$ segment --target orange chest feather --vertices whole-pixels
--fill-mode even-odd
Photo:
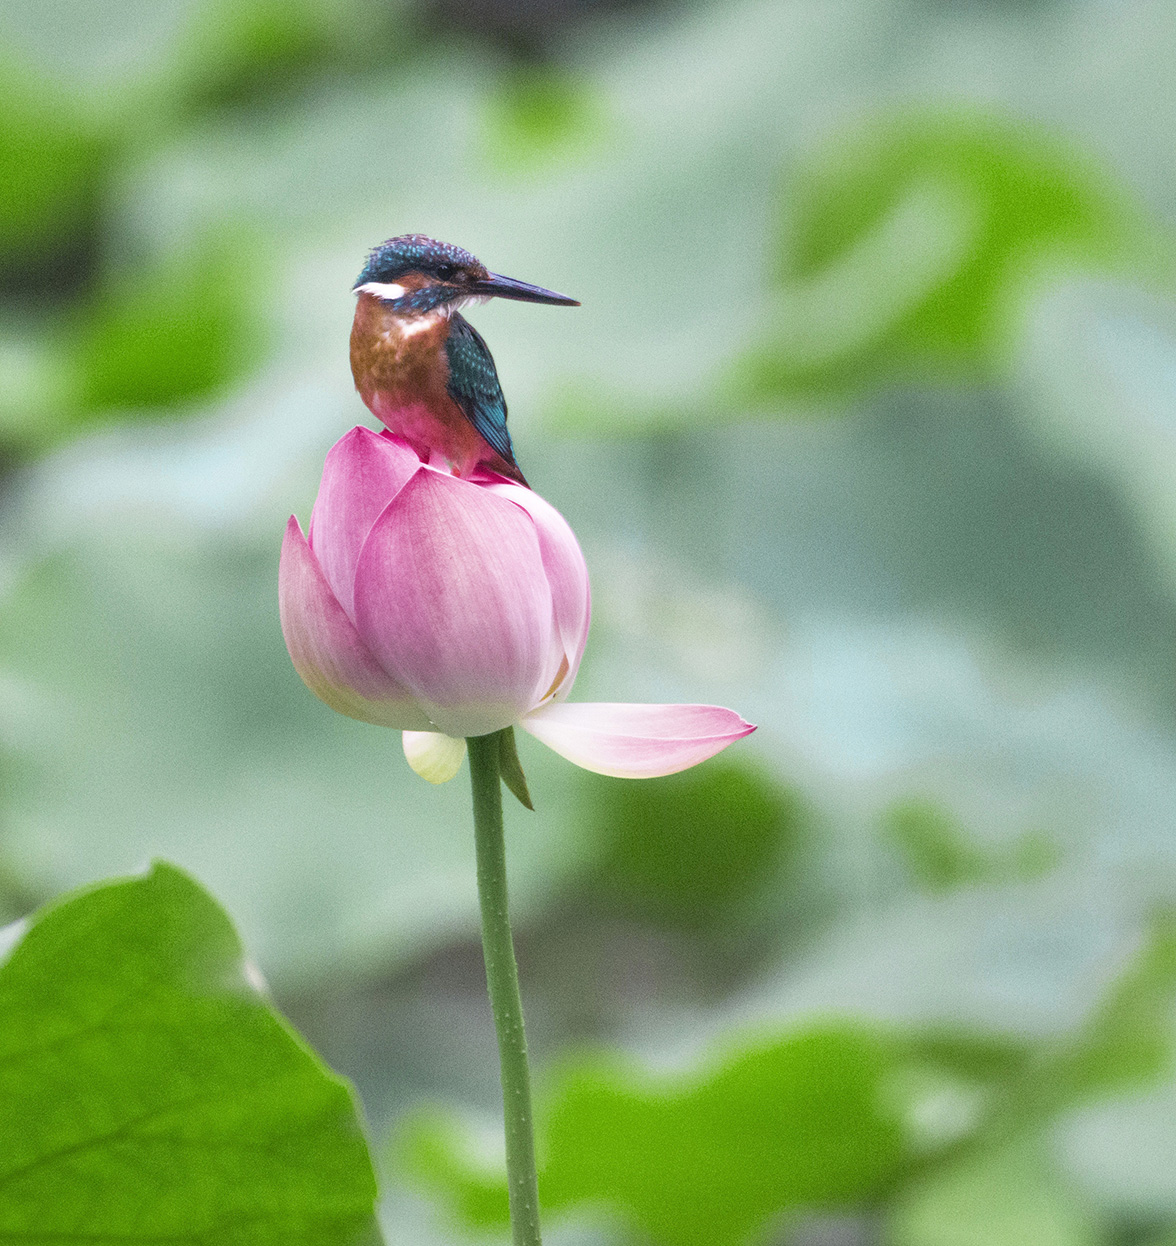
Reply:
[[[449,328],[448,319],[440,314],[409,319],[393,315],[378,298],[363,292],[358,299],[350,343],[350,361],[356,387],[366,401],[377,392],[392,401],[449,403],[446,386],[449,370],[444,347]]]

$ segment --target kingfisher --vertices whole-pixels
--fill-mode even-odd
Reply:
[[[495,297],[575,307],[579,301],[537,286],[489,272],[477,258],[462,248],[417,234],[394,237],[374,247],[353,288],[358,298],[350,340],[350,359],[355,385],[368,409],[391,431],[406,440],[426,462],[442,463],[459,476],[468,476],[481,464],[524,486],[528,484],[518,467],[507,425],[507,408],[491,353],[480,335],[460,313],[461,306]]]

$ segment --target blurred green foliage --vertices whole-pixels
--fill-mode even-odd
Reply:
[[[259,360],[265,341],[265,252],[258,239],[237,224],[221,222],[166,254],[131,259],[116,227],[116,190],[128,171],[147,154],[202,123],[209,115],[287,98],[319,73],[353,73],[405,40],[406,23],[394,21],[395,4],[367,11],[357,5],[306,0],[204,0],[177,24],[172,39],[152,63],[89,91],[10,57],[0,67],[0,327],[16,334],[9,361],[19,360],[20,375],[0,388],[0,449],[25,456],[38,453],[98,422],[165,415],[174,419],[242,377]],[[43,304],[31,321],[26,310]]]
[[[660,1246],[734,1246],[785,1209],[863,1200],[896,1170],[907,1152],[897,1109],[883,1100],[882,1085],[895,1062],[886,1042],[873,1033],[849,1026],[814,1030],[775,1041],[754,1042],[695,1072],[654,1077],[614,1058],[581,1060],[556,1075],[544,1099],[540,1126],[541,1200],[551,1215],[582,1204],[607,1207]],[[464,1166],[445,1118],[421,1116],[406,1130],[401,1163],[445,1196],[472,1227],[507,1223],[506,1186]]]
[[[113,155],[114,139],[101,111],[86,107],[82,100],[41,77],[10,62],[0,64],[0,293],[18,291],[29,281],[55,295],[76,289],[89,267],[84,247],[92,244],[106,172]],[[40,275],[35,270],[43,266],[47,271]]]
[[[957,822],[935,802],[913,799],[894,804],[886,813],[883,825],[885,836],[897,849],[916,882],[930,893],[939,892],[985,878],[990,864],[982,851],[968,842]]]
[[[6,923],[17,920],[36,907],[37,899],[25,876],[4,855],[0,855],[0,923]]]
[[[0,968],[0,1235],[14,1241],[74,1242],[196,1240],[242,1246],[358,1246],[381,1241],[373,1216],[375,1181],[349,1086],[327,1070],[249,983],[236,934],[218,905],[181,871],[159,863],[144,877],[109,882],[64,898],[34,915],[27,929],[8,932],[17,942]]]
[[[146,271],[117,271],[80,314],[70,336],[73,366],[77,373],[77,418],[86,424],[110,416],[102,413],[162,408],[209,396],[240,377],[258,356],[263,322],[261,312],[267,273],[262,250],[251,237],[228,235],[199,239]]]
[[[1087,311],[1112,340],[1116,384],[1099,388],[1091,337],[1049,339],[1044,353],[1071,382],[1058,404],[1070,412],[1088,388],[1107,399],[1092,423],[1122,457],[1058,469],[1032,446],[1042,408],[1004,381],[1036,285],[1080,272],[1168,288],[1170,246],[1133,197],[1165,209],[1171,92],[1132,57],[1172,62],[1159,10],[1144,5],[668,7],[560,40],[545,34],[544,54],[504,68],[500,46],[429,34],[428,6],[346,0],[195,0],[161,43],[98,89],[8,62],[0,75],[0,452],[30,455],[110,421],[173,419],[241,382],[267,349],[267,319],[298,366],[338,375],[352,407],[275,388],[283,436],[235,411],[233,443],[203,428],[161,443],[139,436],[125,459],[79,450],[76,475],[54,460],[42,501],[18,513],[30,533],[24,575],[4,579],[0,727],[9,872],[0,872],[0,906],[28,909],[34,895],[173,851],[223,892],[270,974],[315,1002],[326,1052],[363,1081],[380,1112],[425,1096],[493,1104],[493,1046],[478,974],[475,1005],[464,1012],[460,972],[473,925],[472,858],[464,790],[427,791],[403,770],[395,738],[332,718],[290,672],[273,615],[273,540],[292,508],[306,513],[317,463],[335,431],[361,415],[345,378],[343,335],[329,365],[305,345],[336,325],[352,263],[343,257],[403,222],[473,246],[491,263],[515,249],[586,299],[564,326],[489,334],[520,429],[563,405],[587,437],[573,448],[528,437],[550,495],[596,549],[637,548],[727,578],[771,604],[763,654],[751,680],[625,637],[601,682],[638,667],[647,689],[704,676],[739,706],[754,687],[766,729],[746,747],[773,749],[786,781],[735,761],[644,786],[569,776],[560,761],[526,758],[540,812],[510,825],[512,888],[525,960],[555,969],[523,976],[540,1059],[557,1052],[542,1107],[548,1166],[543,1197],[566,1215],[598,1208],[661,1242],[747,1242],[813,1205],[852,1206],[891,1246],[1136,1246],[1174,1242],[1173,1194],[1144,1215],[1121,1201],[1108,1212],[1061,1172],[1053,1144],[1069,1110],[1097,1096],[1139,1094],[1170,1073],[1173,944],[1164,922],[1082,1031],[1023,1037],[1058,1015],[1165,876],[1165,726],[1133,734],[1109,710],[1072,728],[1037,723],[1015,780],[1035,794],[1046,774],[1084,807],[1056,824],[1069,839],[983,837],[930,796],[843,816],[872,797],[853,767],[953,765],[938,723],[983,717],[965,728],[972,753],[946,785],[1007,783],[984,751],[998,755],[1018,696],[1049,716],[1052,694],[1030,680],[982,694],[951,689],[969,656],[941,670],[934,637],[911,664],[932,670],[937,724],[920,739],[914,679],[895,671],[877,631],[888,610],[1009,614],[1094,676],[1077,636],[1125,652],[1170,650],[1164,591],[1117,490],[1150,497],[1148,523],[1163,528],[1172,491],[1164,471],[1168,409],[1143,398],[1172,391],[1163,334],[1140,331],[1138,308]],[[504,1189],[443,1113],[402,1135],[401,1156],[440,1205],[494,1232],[504,1221]],[[609,1051],[580,1059],[560,1055],[586,1035],[673,1047],[684,1026],[726,1027],[759,972],[779,974],[783,1033],[729,1038],[700,1068],[657,1074]],[[968,968],[871,958],[872,905],[920,952],[940,942],[955,948],[966,903],[983,919],[965,929],[986,989],[968,998]],[[815,401],[862,399],[842,429],[711,428]],[[828,869],[831,925],[799,958],[791,934],[816,869]],[[813,1000],[845,999],[863,957],[886,979],[844,1022],[795,1019]],[[806,634],[821,631],[814,699],[827,699],[808,738],[793,721]],[[954,380],[994,387],[954,403],[943,391],[895,405],[870,400],[879,387]],[[1000,1004],[1018,1036],[939,1032],[937,1020]],[[878,824],[921,896],[872,871]],[[1151,762],[1138,799],[1097,771]],[[893,108],[915,82],[922,98],[993,100],[989,112],[951,104]],[[307,295],[272,315],[275,266]],[[371,1179],[353,1168],[340,1184],[367,1216]],[[338,1087],[323,1091],[343,1135],[354,1128]],[[912,1019],[902,1030],[862,1019],[880,1004]],[[1125,190],[1083,153],[1110,149]],[[984,36],[980,87],[961,45]],[[720,969],[700,992],[698,966],[721,945]],[[1122,819],[1109,832],[1089,811],[1101,801]],[[828,132],[829,116],[866,116],[851,131]],[[961,436],[940,440],[933,426],[955,420]]]
[[[585,806],[591,810],[599,852],[594,879],[605,894],[631,912],[687,929],[712,929],[769,888],[785,886],[786,870],[797,862],[805,827],[805,815],[799,798],[752,765],[722,758],[680,774],[639,783],[587,775],[582,778]]]
[[[224,230],[193,238],[169,255],[133,265],[102,265],[101,276],[83,286],[65,306],[46,318],[32,337],[25,333],[15,339],[15,362],[6,389],[0,384],[0,443],[23,455],[42,452],[93,426],[136,419],[181,419],[199,402],[216,396],[255,366],[265,346],[264,294],[268,273],[267,253],[255,236],[244,230]]]
[[[1087,1023],[1081,1041],[1049,1059],[1049,1077],[1029,1080],[1028,1102],[1049,1106],[1092,1095],[1100,1095],[1144,1085],[1172,1070],[1173,1042],[1173,994],[1176,990],[1176,912],[1162,910],[1151,919],[1149,935],[1141,950],[1116,980]]]
[[[998,371],[1014,340],[1025,300],[1037,281],[1072,271],[1126,271],[1166,281],[1171,275],[1170,250],[1130,197],[1072,145],[1027,121],[989,112],[927,107],[873,118],[854,133],[835,135],[787,180],[775,264],[777,299],[773,325],[738,365],[736,394],[745,401],[839,394],[920,378],[985,379]]]
[[[776,1038],[751,1036],[727,1042],[725,1052],[695,1070],[654,1075],[615,1057],[584,1057],[554,1074],[542,1099],[540,1133],[542,1162],[541,1197],[551,1213],[595,1207],[616,1216],[657,1246],[733,1246],[758,1237],[768,1225],[802,1209],[868,1205],[900,1181],[974,1131],[996,1086],[1025,1066],[1024,1052],[1014,1045],[950,1036],[904,1038],[885,1029],[847,1022],[820,1025]],[[423,1112],[409,1119],[395,1143],[394,1161],[439,1196],[468,1228],[506,1224],[505,1184],[489,1165],[473,1162],[461,1129],[444,1113]],[[939,1116],[929,1124],[918,1118],[930,1110]]]
[[[945,1032],[910,1033],[854,1022],[819,1025],[774,1038],[752,1035],[727,1041],[725,1052],[696,1069],[656,1075],[611,1055],[572,1060],[550,1078],[538,1110],[541,1198],[550,1213],[596,1208],[614,1214],[656,1246],[739,1246],[792,1210],[862,1206],[893,1195],[893,1240],[903,1246],[1035,1246],[1039,1241],[1064,1246],[1095,1240],[1071,1191],[1039,1149],[1040,1130],[1083,1099],[1153,1080],[1164,1072],[1174,1046],[1170,1017],[1176,990],[1176,920],[1161,915],[1144,945],[1079,1032],[1064,1041],[1020,1042]],[[492,1163],[474,1160],[462,1128],[447,1114],[432,1109],[409,1118],[394,1141],[393,1163],[434,1194],[469,1229],[506,1225],[506,1181]]]
[[[894,1246],[1091,1246],[1104,1240],[1095,1215],[1076,1199],[1074,1190],[1057,1174],[1040,1143],[1019,1141],[1009,1146],[970,1154],[914,1183],[898,1198],[889,1218],[888,1241]]]
[[[527,175],[547,172],[583,157],[610,136],[604,106],[589,86],[552,65],[520,64],[502,75],[485,108],[483,140],[487,159],[491,166],[505,175]]]
[[[937,802],[924,798],[910,798],[896,803],[883,813],[883,832],[887,841],[896,849],[915,882],[928,893],[937,894],[972,882],[1030,880],[1046,873],[1059,862],[1058,846],[1041,832],[1028,831],[1016,838],[1010,845],[985,849],[970,841],[956,819]]]
[[[208,0],[196,9],[193,22],[177,56],[173,94],[186,110],[196,114],[222,108],[266,103],[289,94],[337,53],[348,4],[325,4],[317,0]]]

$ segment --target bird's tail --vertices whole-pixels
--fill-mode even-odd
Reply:
[[[530,490],[530,485],[517,465],[513,461],[496,454],[486,465],[499,474]]]

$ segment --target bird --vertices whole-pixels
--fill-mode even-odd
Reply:
[[[494,297],[565,306],[579,306],[577,299],[490,272],[471,252],[420,234],[395,236],[373,248],[353,287],[357,300],[350,340],[350,362],[356,388],[367,407],[390,431],[407,441],[424,461],[466,478],[483,466],[517,483],[529,487],[517,463],[507,424],[507,408],[492,356],[483,338],[460,313],[462,306]]]

